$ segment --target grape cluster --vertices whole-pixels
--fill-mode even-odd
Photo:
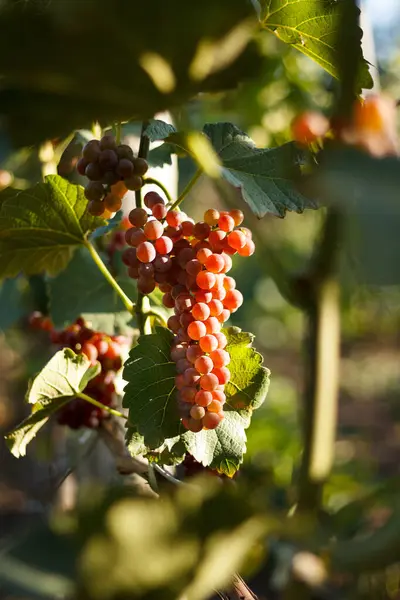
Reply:
[[[85,195],[89,202],[88,211],[95,216],[101,216],[107,213],[114,213],[121,209],[123,197],[127,190],[139,190],[143,184],[143,177],[148,169],[148,163],[142,158],[135,157],[130,146],[123,144],[117,145],[113,135],[105,135],[99,140],[91,140],[84,146],[82,155],[77,164],[78,173],[88,178],[89,182],[85,189]]]
[[[56,331],[48,317],[44,317],[39,313],[33,313],[30,318],[31,326],[36,329],[40,329],[50,332],[50,339],[52,343],[64,348],[70,348],[78,354],[83,353],[94,364],[98,362],[101,366],[101,372],[89,382],[85,390],[87,394],[105,406],[113,406],[116,392],[115,385],[115,379],[117,372],[121,369],[123,362],[122,356],[129,344],[128,338],[121,336],[110,336],[89,328],[83,319],[79,318],[71,325],[61,331]],[[75,398],[58,411],[58,424],[67,425],[74,430],[81,427],[95,428],[99,426],[101,420],[108,417],[109,413],[95,406],[80,398]]]
[[[138,280],[138,290],[144,294],[150,294],[157,286],[163,294],[163,304],[175,312],[168,320],[168,327],[175,334],[171,356],[177,367],[176,386],[179,392],[179,410],[183,425],[193,432],[216,428],[223,418],[223,407],[225,400],[224,387],[230,378],[229,364],[230,356],[226,350],[227,338],[221,331],[222,326],[241,305],[244,300],[233,278],[227,275],[232,266],[232,255],[251,256],[255,250],[250,231],[242,226],[243,214],[240,210],[218,212],[212,208],[204,213],[204,221],[196,223],[183,212],[168,209],[160,195],[150,191],[144,198],[144,202],[151,215],[144,208],[134,208],[128,217],[133,227],[126,232],[126,242],[130,247],[124,252],[123,259],[128,268],[129,276]]]

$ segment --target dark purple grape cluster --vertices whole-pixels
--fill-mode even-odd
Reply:
[[[107,134],[99,140],[91,140],[84,146],[82,155],[77,164],[78,173],[88,178],[89,182],[85,189],[85,195],[89,202],[88,211],[95,216],[101,216],[106,212],[113,213],[119,211],[122,205],[122,199],[127,190],[137,191],[143,186],[143,177],[148,169],[148,162],[142,158],[135,157],[130,146],[123,144],[117,145],[114,136]]]

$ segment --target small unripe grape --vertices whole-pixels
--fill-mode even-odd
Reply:
[[[196,369],[192,367],[190,363],[189,362],[189,367],[185,369],[185,371],[183,375],[185,384],[188,386],[194,386],[198,383],[200,379],[200,375]]]
[[[219,252],[223,250],[225,237],[226,237],[226,233],[220,230],[216,230],[211,232],[208,239],[212,249],[215,252]]]
[[[194,340],[200,340],[200,338],[204,337],[207,333],[205,324],[201,321],[195,321],[189,324],[187,332],[190,338]]]
[[[224,333],[219,332],[213,335],[216,339],[217,343],[217,348],[222,349],[224,349],[227,345],[227,339]]]
[[[229,214],[233,219],[235,223],[236,228],[237,227],[241,225],[244,219],[244,215],[242,211],[238,209],[234,209],[230,211]]]
[[[116,168],[116,171],[119,176],[123,178],[128,178],[132,176],[133,174],[133,165],[132,161],[126,158],[121,158],[123,159],[120,159]]]
[[[214,367],[213,361],[209,357],[204,355],[196,359],[194,365],[196,369],[200,374],[204,374],[208,373],[212,371]]]
[[[173,247],[173,244],[172,239],[166,236],[162,236],[156,240],[154,245],[158,253],[163,255],[168,254],[172,251]]]
[[[167,211],[167,210],[164,204],[160,203],[153,205],[152,212],[153,216],[157,219],[160,220],[164,219],[166,215]]]
[[[214,334],[219,332],[221,328],[221,324],[216,317],[209,317],[204,323],[206,330],[207,334],[213,335]]]
[[[212,293],[211,291],[201,290],[197,290],[194,295],[196,302],[200,303],[204,303],[208,304],[212,299]]]
[[[195,387],[190,387],[186,386],[180,391],[180,395],[183,401],[193,404],[195,402],[195,398],[197,393],[197,391]]]
[[[189,237],[193,236],[194,224],[192,221],[184,221],[181,223],[182,231],[182,232],[185,237]]]
[[[103,199],[104,195],[104,189],[103,185],[99,182],[90,181],[86,186],[85,189],[85,196],[89,201],[92,200],[99,201]]]
[[[172,361],[177,362],[179,359],[186,358],[186,354],[187,350],[186,349],[183,345],[179,344],[172,347],[170,355]]]
[[[162,301],[163,305],[167,308],[174,308],[175,304],[175,300],[174,300],[169,292],[166,292],[163,296]]]
[[[132,175],[131,177],[124,179],[124,183],[128,190],[135,191],[139,190],[143,185],[143,181],[141,177],[138,175]]]
[[[203,265],[204,265],[207,259],[213,254],[211,249],[207,248],[201,248],[201,249],[197,251],[196,257],[199,262]]]
[[[143,176],[148,170],[148,164],[146,160],[140,157],[134,159],[134,170],[137,175]]]
[[[212,397],[215,401],[216,399],[222,406],[226,401],[226,397],[225,393],[221,390],[217,389],[212,392]]]
[[[147,241],[140,243],[137,247],[137,257],[139,261],[144,262],[151,262],[155,259],[156,255],[156,251],[153,244]]]
[[[207,334],[201,338],[200,337],[199,344],[199,345],[203,352],[210,353],[218,348],[218,342],[217,335],[223,335],[219,333],[215,335],[209,334]]]
[[[247,257],[252,255],[255,251],[255,246],[254,242],[250,239],[247,239],[246,243],[243,247],[238,250],[238,254],[241,256]]]
[[[204,265],[208,271],[215,274],[219,273],[223,270],[225,266],[225,262],[221,254],[211,254],[206,260],[204,264]]]
[[[217,317],[223,312],[224,308],[224,307],[221,301],[216,299],[213,299],[208,302],[208,307],[210,312],[210,316]]]
[[[223,413],[207,412],[209,411],[207,411],[202,421],[203,427],[209,430],[211,430],[217,428],[220,423],[223,419],[224,417]]]
[[[242,305],[243,301],[243,296],[239,290],[234,289],[227,291],[226,295],[223,301],[224,307],[233,312],[234,312]]]
[[[88,212],[93,216],[98,216],[98,217],[103,215],[105,208],[104,202],[96,200],[91,200],[88,205]]]
[[[229,276],[225,276],[224,279],[223,285],[224,285],[225,290],[229,291],[235,289],[236,285],[236,283],[235,279]]]
[[[197,359],[198,358],[203,355],[203,351],[202,350],[198,344],[193,344],[189,345],[186,351],[186,357],[190,362],[194,364]]]
[[[163,226],[161,222],[156,220],[149,220],[144,226],[144,231],[146,238],[153,241],[156,240],[162,236],[164,232],[164,230]]]
[[[231,374],[230,373],[229,369],[226,368],[228,367],[222,367],[220,368],[214,368],[212,372],[218,379],[219,384],[222,385],[226,385],[230,379]]]
[[[154,279],[150,279],[142,277],[139,276],[138,283],[138,289],[141,293],[145,295],[149,294],[154,291],[155,287],[155,283]]]
[[[101,151],[100,142],[97,140],[91,140],[83,147],[82,154],[83,158],[88,162],[96,162],[100,155]]]
[[[171,212],[171,210],[167,212],[166,217],[166,221],[169,226],[173,227],[177,227],[181,224],[182,220],[181,213],[177,211],[173,210]]]
[[[196,320],[203,321],[204,321],[209,318],[210,314],[210,309],[208,305],[204,303],[197,303],[193,306],[192,311],[193,316]]]
[[[218,220],[218,225],[221,230],[225,232],[229,232],[233,230],[235,226],[235,223],[233,218],[228,214],[223,214],[222,216],[221,214],[219,221]]]
[[[108,193],[104,199],[104,201],[105,209],[111,212],[117,212],[121,209],[122,205],[122,200],[116,196],[115,197],[112,193]]]
[[[164,205],[164,201],[162,197],[158,193],[154,191],[150,191],[145,194],[143,199],[145,206],[151,210],[152,210],[155,205],[160,203]]]
[[[99,164],[100,163],[89,162],[91,163],[88,163],[84,173],[87,178],[92,181],[99,181],[101,180],[103,176],[103,172]]]
[[[190,415],[193,419],[200,420],[204,417],[205,413],[205,409],[203,407],[196,405],[195,405],[191,408]]]
[[[200,379],[200,385],[203,390],[208,391],[212,391],[216,389],[218,387],[219,383],[218,377],[213,373],[208,373],[206,374],[201,376]]]
[[[216,278],[214,274],[207,271],[202,271],[197,274],[196,278],[196,282],[198,286],[202,289],[206,290],[210,290],[215,284],[216,282]]]
[[[116,149],[116,144],[114,136],[111,134],[106,134],[101,138],[100,142],[100,146],[101,150],[112,150]]]
[[[218,224],[218,221],[220,217],[220,212],[215,209],[208,209],[204,214],[204,222],[208,224],[210,226],[214,226]]]
[[[220,323],[222,324],[229,320],[231,313],[228,309],[223,309],[223,310],[219,316],[217,317]]]
[[[224,350],[218,349],[210,353],[210,358],[214,364],[214,367],[219,368],[221,368],[227,366],[230,362],[230,356],[228,352]]]
[[[176,366],[177,372],[183,374],[185,382],[188,382],[185,378],[186,371],[192,367],[191,363],[185,358],[184,358],[177,360]],[[186,383],[190,386],[192,384]]]
[[[180,323],[179,319],[177,315],[173,315],[169,317],[167,321],[167,327],[172,331],[175,333],[180,329]]]
[[[196,393],[194,401],[197,405],[204,407],[206,407],[211,403],[213,399],[213,394],[216,392],[210,392],[203,390],[201,390]]]

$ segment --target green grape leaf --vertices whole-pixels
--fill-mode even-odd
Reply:
[[[31,382],[26,395],[26,401],[32,405],[32,414],[28,417],[12,431],[6,435],[6,442],[13,455],[17,457],[24,456],[26,452],[26,447],[48,420],[50,416],[79,393],[85,389],[89,381],[99,374],[101,368],[99,364],[92,365],[85,355],[81,354],[77,355],[70,349],[66,348],[57,352]]]
[[[172,165],[172,154],[176,153],[176,149],[175,146],[169,143],[163,143],[157,147],[150,150],[148,157],[148,162],[150,166],[155,167],[162,167],[165,165]]]
[[[260,20],[263,27],[273,33],[284,42],[289,44],[316,62],[335,78],[340,76],[342,58],[339,54],[342,50],[338,33],[339,29],[347,25],[349,32],[340,31],[340,35],[353,36],[357,34],[361,40],[362,32],[360,28],[354,31],[352,18],[344,22],[342,18],[343,0],[335,2],[324,0],[287,0],[283,2],[279,0],[260,0]],[[358,48],[359,56],[359,87],[372,88],[372,79],[368,70],[368,65],[362,55],[361,44]],[[359,8],[352,2],[353,10],[359,14]]]
[[[295,188],[292,180],[300,175],[300,165],[302,158],[302,151],[293,144],[288,143],[276,148],[268,149],[258,149],[249,136],[230,123],[205,124],[204,132],[210,139],[222,163],[221,174],[227,181],[240,190],[244,199],[256,215],[260,218],[267,214],[283,217],[288,210],[300,213],[307,208],[316,208],[316,204],[299,193]]]
[[[160,120],[154,119],[150,123],[146,128],[144,132],[151,142],[162,140],[166,138],[171,134],[177,131],[173,125]]]
[[[169,358],[173,334],[166,329],[156,327],[156,333],[140,337],[138,345],[131,351],[129,359],[125,363],[123,377],[128,382],[125,389],[124,406],[129,409],[129,422],[131,426],[127,434],[128,445],[131,450],[139,449],[143,453],[143,445],[151,452],[156,452],[159,462],[165,448],[182,441],[189,452],[200,462],[230,476],[234,474],[241,464],[246,447],[245,429],[249,426],[253,410],[257,409],[265,399],[268,391],[270,371],[262,365],[263,359],[251,346],[253,335],[242,332],[237,328],[228,328],[226,332],[231,360],[230,366],[231,380],[225,389],[227,398],[225,408],[225,418],[215,430],[205,431],[196,434],[186,431],[180,423],[177,409],[175,384],[176,366]]]
[[[90,216],[86,211],[87,201],[82,187],[71,184],[57,175],[46,176],[44,183],[39,183],[30,189],[7,194],[6,198],[0,205],[0,278],[17,276],[21,271],[29,275],[46,271],[51,274],[55,274],[65,268],[69,261],[75,248],[84,243],[87,233],[104,224],[104,220]]]
[[[132,313],[127,311],[120,298],[104,277],[95,264],[86,248],[82,247],[76,251],[67,268],[56,277],[48,280],[48,286],[50,301],[50,315],[56,328],[61,328],[81,316],[87,321],[91,322],[93,328],[100,330],[110,335],[117,333],[123,334],[131,332]],[[129,297],[134,301],[137,294],[136,283],[126,275],[115,276],[117,281]]]
[[[5,126],[16,144],[26,146],[48,139],[65,136],[75,129],[88,128],[95,119],[105,125],[118,121],[141,120],[160,111],[180,105],[200,92],[233,88],[241,79],[258,71],[260,51],[252,38],[257,28],[257,19],[250,4],[241,0],[230,0],[229,9],[213,0],[204,0],[201,4],[189,3],[185,0],[153,0],[142,4],[128,0],[121,0],[118,9],[108,0],[82,0],[78,2],[43,2],[39,11],[35,2],[8,2],[7,10],[0,11],[0,67],[2,75],[2,93],[0,99],[0,109]],[[9,51],[17,37],[25,39],[23,47],[15,47],[12,56]],[[65,48],[69,49],[68,61],[65,55]]]

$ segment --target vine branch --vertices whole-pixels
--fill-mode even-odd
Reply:
[[[177,208],[190,191],[200,177],[203,173],[203,169],[198,169],[192,178],[188,183],[177,199],[171,206],[168,210],[173,210]]]
[[[173,201],[171,196],[167,188],[159,180],[149,177],[148,177],[143,180],[143,184],[146,185],[152,184],[158,186],[162,191],[166,197],[168,201],[171,205]]]
[[[119,411],[112,408],[106,405],[105,405],[82,392],[79,393],[75,395],[80,398],[102,410],[104,410],[110,414],[123,419],[127,420],[127,418],[124,414]]]

